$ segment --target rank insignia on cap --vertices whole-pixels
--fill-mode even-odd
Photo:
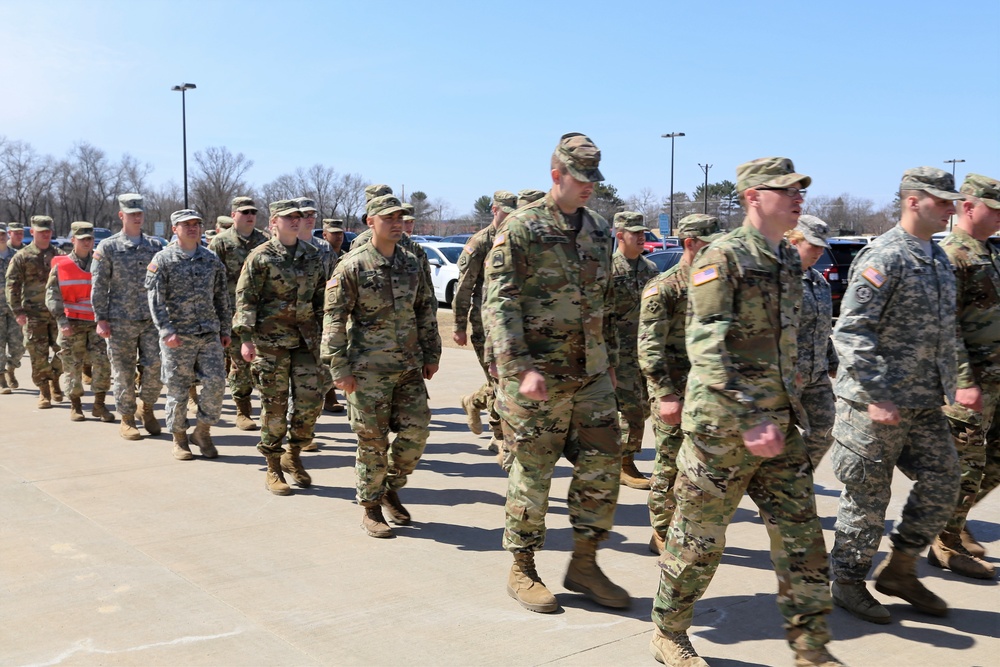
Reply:
[[[158,267],[156,263],[151,261],[147,267],[147,270],[154,273],[157,271]]]
[[[329,280],[325,286],[329,288],[336,287],[339,285],[339,279],[335,277]]]
[[[880,288],[886,281],[886,277],[873,267],[867,267],[862,273],[862,277],[863,277],[876,288]]]
[[[712,265],[695,274],[691,278],[692,284],[695,286],[700,286],[718,278],[719,274],[716,266]]]
[[[503,244],[505,241],[505,235],[506,234],[502,233],[496,237],[494,242],[493,247],[496,247]]]
[[[642,295],[643,298],[650,297],[658,293],[658,286],[652,286],[645,290]]]

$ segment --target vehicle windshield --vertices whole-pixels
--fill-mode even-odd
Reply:
[[[460,256],[464,248],[462,247],[442,247],[438,249],[450,263],[457,264]]]
[[[850,265],[856,256],[866,244],[862,243],[830,243],[830,250],[839,265]]]

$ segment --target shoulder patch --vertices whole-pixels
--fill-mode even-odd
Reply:
[[[858,303],[864,304],[870,302],[874,293],[869,286],[862,284],[857,287],[855,293],[855,297]]]
[[[886,277],[873,267],[867,267],[862,273],[862,277],[863,277],[876,288],[880,288],[886,281]]]
[[[648,288],[643,292],[642,296],[643,298],[650,297],[658,293],[658,286],[655,285]]]
[[[93,259],[96,260],[100,260],[102,257],[100,252],[96,251],[93,254]]]
[[[154,273],[158,270],[158,267],[155,261],[151,261],[147,267],[147,270]]]
[[[339,284],[339,279],[335,277],[333,277],[326,283],[326,287],[329,288],[337,287]]]
[[[498,251],[493,253],[491,261],[492,267],[497,268],[504,266],[505,262],[505,257],[502,251]]]
[[[692,275],[691,278],[692,285],[696,286],[700,286],[716,279],[720,276],[716,265],[710,265],[697,273]]]
[[[473,247],[471,243],[469,243],[464,246],[464,251],[467,253],[471,254],[473,251]]]
[[[501,233],[497,235],[494,241],[493,246],[494,247],[501,245],[505,242],[506,238],[505,233]]]

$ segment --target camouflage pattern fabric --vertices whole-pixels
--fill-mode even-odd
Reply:
[[[171,432],[185,431],[188,426],[187,413],[189,390],[196,382],[201,385],[197,398],[197,422],[212,425],[220,419],[225,386],[225,376],[223,347],[218,334],[210,333],[195,334],[179,333],[180,346],[174,348],[166,347],[161,330],[160,346],[162,357],[162,377],[166,390],[165,417],[167,430]]]
[[[8,245],[7,250],[0,254],[0,373],[5,369],[12,370],[20,367],[22,358],[24,354],[24,334],[21,326],[17,324],[14,314],[8,303],[6,295],[6,275],[10,262],[17,251]]]
[[[128,320],[110,320],[112,335],[107,341],[108,356],[111,364],[116,407],[123,416],[134,415],[137,407],[135,385],[137,360],[142,369],[142,382],[138,396],[145,404],[154,405],[159,397],[162,387],[160,352],[157,331],[152,321]],[[139,288],[138,283],[133,290],[146,299],[145,290]]]
[[[432,274],[426,253],[420,244],[412,240],[411,237],[404,232],[401,239],[397,243],[397,247],[401,247],[415,255],[420,263],[427,283],[433,285],[432,278]],[[361,232],[351,243],[351,250],[348,252],[353,252],[357,249],[369,244],[372,237],[372,230],[369,228]],[[436,312],[438,307],[437,299],[434,299],[433,304],[434,311]]]
[[[648,281],[660,275],[654,264],[642,256],[632,260],[627,259],[619,250],[614,253],[612,261],[612,272],[614,288],[613,305],[618,325],[619,363],[615,368],[617,384],[615,391],[619,410],[619,424],[622,436],[622,456],[633,456],[641,450],[645,421],[650,415],[646,385],[639,367],[638,356],[638,332],[642,292]]]
[[[800,399],[803,409],[808,417],[810,429],[802,434],[808,455],[814,469],[818,467],[822,459],[829,450],[833,442],[832,431],[835,420],[835,398],[829,376],[822,376],[818,380],[803,387],[801,392]]]
[[[47,318],[39,316],[28,316],[24,329],[24,343],[29,355],[32,372],[32,382],[40,388],[44,383],[58,379],[63,369],[58,341],[58,328],[51,316]]]
[[[685,435],[679,425],[668,424],[661,419],[658,412],[658,401],[651,403],[653,431],[656,445],[656,451],[653,470],[650,477],[650,491],[647,502],[649,510],[651,527],[659,536],[665,536],[673,516],[676,504],[673,488],[676,481],[678,470],[676,460]]]
[[[980,502],[994,489],[1000,484],[1000,419],[996,419],[996,412],[991,426],[986,435],[985,442],[985,458],[984,471],[979,491],[975,499],[975,504]]]
[[[314,438],[316,421],[321,411],[324,395],[320,387],[317,353],[303,342],[300,346],[279,348],[256,345],[256,357],[251,364],[252,377],[261,399],[261,440],[256,449],[266,456],[283,452],[282,442],[287,433],[289,449],[297,449],[307,444]],[[293,405],[289,416],[289,402],[291,398]]]
[[[831,432],[835,417],[834,398],[829,373],[837,370],[837,358],[831,338],[832,328],[832,299],[830,286],[822,275],[813,267],[802,273],[803,300],[797,337],[798,353],[798,371],[803,381],[801,402],[809,422],[809,431],[803,434],[809,458],[815,469],[832,444]]]
[[[62,364],[59,356],[58,333],[55,321],[45,304],[46,287],[52,258],[61,254],[53,245],[40,251],[34,243],[30,243],[14,255],[7,268],[5,290],[7,303],[15,316],[26,315],[28,320],[23,328],[24,346],[28,350],[32,371],[32,381],[37,386],[58,378],[62,371]]]
[[[948,417],[949,426],[955,445],[961,472],[959,498],[956,508],[945,527],[945,531],[957,533],[963,529],[969,512],[977,501],[985,479],[990,458],[988,448],[996,448],[998,444],[995,439],[991,443],[987,437],[990,428],[997,422],[997,405],[1000,398],[1000,384],[994,385],[985,384],[981,387],[983,391],[983,409],[974,422],[959,420]],[[966,410],[957,405],[945,407],[955,407]]]
[[[120,232],[102,241],[94,252],[92,269],[93,279],[92,301],[97,321],[114,320],[149,321],[151,317],[145,291],[141,288],[144,283],[147,267],[155,254],[163,248],[160,241],[154,237],[143,235],[138,243],[133,243],[124,233]],[[112,338],[116,333],[112,327]]]

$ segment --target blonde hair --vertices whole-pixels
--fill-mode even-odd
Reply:
[[[805,240],[805,236],[803,232],[798,229],[792,229],[784,233],[784,237],[793,245]]]

